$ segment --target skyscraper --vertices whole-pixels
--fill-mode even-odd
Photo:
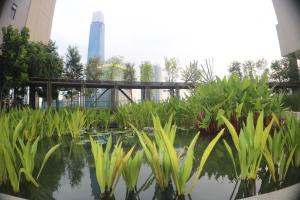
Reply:
[[[20,0],[0,0],[0,27],[11,25],[16,28],[21,29],[25,26],[29,28],[30,32],[30,40],[33,41],[42,41],[40,42],[48,43],[50,36],[54,11],[55,8],[56,0]],[[2,31],[0,31],[0,44],[2,41]]]
[[[89,41],[88,50],[88,59],[94,58],[96,57],[100,57],[101,62],[104,62],[105,57],[104,56],[104,44],[105,34],[104,17],[102,12],[100,11],[98,11],[93,13],[92,24],[91,22],[90,29]]]

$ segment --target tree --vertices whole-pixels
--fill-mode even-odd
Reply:
[[[76,46],[69,46],[67,50],[65,65],[64,72],[64,77],[68,79],[74,79],[79,80],[83,79],[83,65],[81,62],[81,56]],[[64,94],[66,98],[71,98],[71,106],[73,102],[73,96],[78,94],[78,90],[72,88],[70,89],[66,89]]]
[[[83,79],[83,65],[81,62],[81,56],[77,47],[75,46],[69,46],[67,50],[65,66],[64,72],[64,76],[69,79],[74,79],[78,80],[79,79]]]
[[[241,72],[242,65],[241,63],[237,61],[233,61],[229,66],[229,70],[228,68],[230,74],[232,75],[234,74],[241,78],[242,78],[242,70]]]
[[[289,81],[292,82],[298,82],[299,80],[299,70],[296,56],[295,54],[291,54],[287,56],[287,57],[289,61],[289,65],[287,75],[288,73]]]
[[[278,82],[285,82],[289,80],[288,77],[289,60],[287,58],[283,58],[280,60],[276,60],[272,62],[270,68],[271,68],[271,72],[270,76],[271,80]]]
[[[235,74],[241,78],[253,78],[251,79],[258,77],[263,78],[267,78],[269,71],[267,67],[267,61],[263,58],[261,59],[256,60],[258,61],[248,60],[247,60],[242,63],[241,63],[237,61],[233,61],[229,66],[229,70],[228,68],[230,75]]]
[[[199,69],[198,61],[193,60],[195,61],[191,62],[190,62],[188,66],[183,70],[182,71],[181,75],[183,80],[186,82],[189,82],[193,84],[194,85],[200,82],[202,76],[201,75],[202,73],[200,67]]]
[[[9,97],[10,91],[13,88],[13,94],[14,99],[13,103],[16,105],[22,103],[21,98],[25,93],[25,88],[23,82],[28,80],[28,76],[27,69],[28,71],[27,54],[27,50],[29,35],[29,31],[27,27],[23,28],[20,32],[16,29],[11,26],[2,28],[3,42],[0,47],[1,52],[0,59],[0,86],[1,100]]]
[[[171,58],[164,57],[166,58],[164,58],[165,60],[165,69],[167,73],[166,81],[171,82],[177,81],[176,80],[178,76],[179,68],[178,62],[179,63],[177,59],[175,57]]]
[[[153,80],[153,68],[151,63],[147,61],[145,62],[143,62],[140,66],[140,74],[141,72],[140,80],[144,82],[149,82]],[[150,99],[151,93],[152,92],[148,89],[144,89],[140,92],[142,93],[141,96],[142,94],[142,99]]]
[[[135,73],[135,71],[134,64],[130,63],[126,63],[125,65],[125,69],[123,77],[125,81],[129,81],[131,82],[136,80]],[[132,89],[130,89],[130,96],[132,99]]]
[[[130,63],[126,63],[125,65],[125,69],[123,77],[125,81],[129,81],[131,82],[136,80],[135,73],[135,69],[134,64]]]
[[[33,42],[29,43],[28,48],[28,73],[29,77],[50,78],[61,78],[63,70],[63,58],[60,57],[57,51],[57,48],[54,42],[50,41],[46,44],[39,42]],[[30,89],[30,104],[33,108],[35,104],[35,93],[37,92],[40,97],[46,98],[46,88],[43,88],[31,86]],[[53,98],[57,100],[59,92],[57,89],[53,89],[52,94]]]
[[[152,68],[153,68],[151,63],[148,61],[144,62],[140,65],[140,74],[141,72],[140,80],[144,82],[148,82],[152,81],[153,77],[153,72]]]
[[[101,69],[100,68],[101,64],[101,60],[100,57],[97,57],[89,59],[87,65],[86,64],[86,69],[85,73],[87,81],[88,80],[100,80],[100,76],[101,77],[103,73]]]
[[[105,76],[104,78],[108,80],[115,80],[118,76],[120,72],[120,68],[124,67],[123,66],[123,57],[119,56],[114,56],[112,57],[106,61],[106,65],[105,66],[107,67],[105,71]]]

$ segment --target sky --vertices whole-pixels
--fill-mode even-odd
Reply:
[[[65,0],[57,0],[54,14],[51,39],[56,42],[60,55],[65,55],[68,45],[77,45],[82,56],[82,62],[86,64],[89,33],[93,12],[100,10],[104,13],[105,33],[105,58],[116,56],[124,56],[124,61],[135,63],[137,68],[142,61],[149,61],[153,64],[164,66],[164,57],[176,57],[179,61],[180,68],[184,68],[190,61],[197,60],[202,63],[208,58],[214,58],[214,74],[220,77],[228,74],[228,65],[234,60],[242,62],[249,59],[254,60],[265,58],[269,64],[272,60],[280,58],[280,52],[276,29],[277,20],[271,0],[163,0]]]

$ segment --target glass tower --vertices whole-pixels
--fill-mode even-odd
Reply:
[[[93,13],[93,17],[92,22],[90,26],[89,44],[88,49],[88,60],[92,58],[99,57],[100,57],[101,62],[104,62],[105,57],[104,56],[104,44],[105,34],[104,17],[102,12],[100,11],[96,11],[98,12]]]

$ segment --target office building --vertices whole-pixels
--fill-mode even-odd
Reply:
[[[295,55],[299,60],[300,58],[300,1],[298,0],[272,0],[273,4],[276,14],[278,23],[276,26],[279,43],[282,57],[283,56],[287,56],[292,54]]]
[[[100,11],[98,11],[93,14],[92,22],[90,26],[89,44],[88,47],[88,60],[92,58],[99,57],[102,62],[104,62],[105,59],[104,54],[104,48],[105,32],[104,17],[102,12]]]
[[[154,65],[152,70],[153,72],[153,81],[156,82],[161,82],[161,75],[162,71],[160,67],[158,66],[160,65]],[[151,93],[151,100],[158,101],[162,100],[161,99],[161,90],[159,89],[153,89]]]
[[[51,32],[52,23],[56,0],[0,0],[0,26],[2,27],[12,25],[12,26],[21,30],[24,26],[28,27],[30,31],[30,41],[40,41],[46,43],[49,41]],[[2,31],[0,31],[0,44],[2,41]]]

